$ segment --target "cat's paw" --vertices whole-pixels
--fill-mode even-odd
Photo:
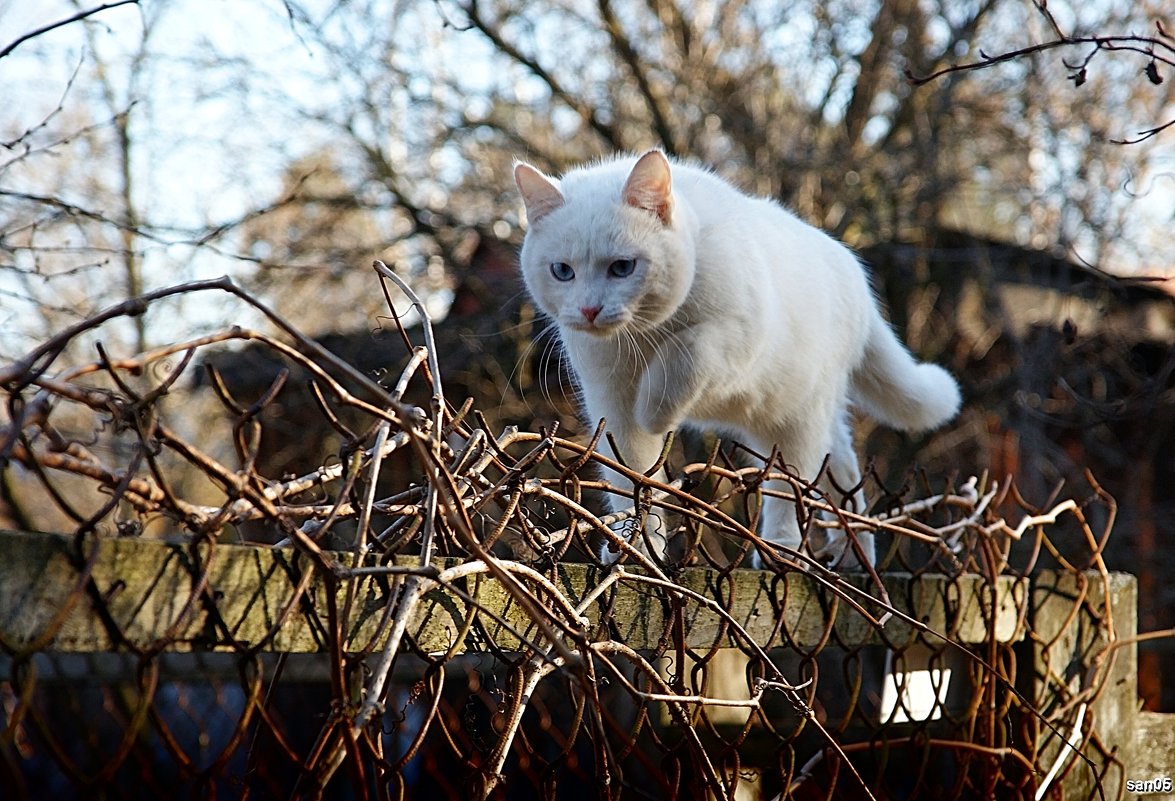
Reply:
[[[748,563],[749,569],[756,570],[764,570],[764,563],[761,555],[758,550],[752,550],[749,556]]]
[[[809,544],[813,558],[828,568],[840,572],[859,572],[865,570],[865,565],[872,567],[876,562],[874,538],[872,533],[860,532],[855,535],[857,542],[855,548],[849,536],[842,530],[830,529],[817,542],[815,537]]]
[[[610,525],[608,529],[643,554],[657,560],[664,560],[666,553],[668,537],[667,527],[660,515],[651,512],[646,518],[643,532],[638,528],[634,519],[630,518]],[[600,559],[603,564],[610,565],[619,561],[624,550],[608,537],[600,550]]]

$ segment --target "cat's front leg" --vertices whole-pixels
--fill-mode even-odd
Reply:
[[[765,455],[777,450],[786,465],[803,479],[810,479],[818,470],[828,447],[828,425],[832,418],[832,408],[818,405],[809,409],[803,422],[778,424],[764,427],[752,435],[750,445]],[[797,486],[785,479],[773,479],[764,483],[758,525],[759,537],[795,552],[804,547],[801,531],[800,514],[811,514],[801,503],[782,498],[779,494],[797,495]],[[761,569],[765,561],[757,550],[751,554],[751,568]]]
[[[644,430],[633,421],[618,420],[615,424],[609,419],[608,429],[620,453],[614,452],[610,444],[606,449],[609,455],[636,472],[646,472],[657,463],[664,446],[665,434],[657,434]],[[615,525],[612,531],[646,554],[663,557],[666,551],[668,529],[663,511],[653,508],[648,511],[642,531],[634,528],[634,518]],[[612,512],[622,512],[634,506],[634,483],[617,471],[605,467],[603,478],[620,492],[607,493],[607,505]],[[601,559],[606,563],[616,562],[622,552],[619,546],[609,540],[601,550]],[[666,471],[662,468],[652,476],[658,480],[666,479]]]
[[[818,473],[827,454],[829,462],[820,488],[831,503],[842,503],[841,490],[854,490],[860,483],[860,471],[852,444],[852,435],[844,408],[829,405],[811,410],[803,424],[780,427],[771,436],[754,443],[761,452],[770,452],[771,442],[775,443],[785,460],[802,478],[810,480]],[[856,549],[843,531],[814,528],[812,541],[802,543],[800,522],[796,504],[764,493],[761,509],[759,531],[764,539],[795,550],[803,547],[820,562],[846,570],[860,569],[863,562],[872,565],[875,561],[873,534],[868,532],[858,532]],[[774,480],[764,483],[765,490],[795,494],[796,487],[786,480]],[[852,495],[852,504],[856,511],[864,511],[864,498],[859,489]],[[759,569],[763,562],[758,552],[753,552],[751,566]],[[815,513],[808,508],[804,515]]]
[[[769,495],[765,493],[762,497],[758,529],[759,535],[770,542],[798,552],[802,544],[801,532],[795,504],[774,495]],[[788,481],[773,480],[763,483],[763,489],[773,493],[794,493],[794,487]],[[763,569],[763,560],[757,549],[751,552],[751,569]]]
[[[842,409],[834,421],[831,433],[831,447],[828,468],[822,486],[827,498],[835,504],[850,503],[847,507],[858,513],[864,513],[868,507],[861,487],[861,475],[858,459],[853,447],[852,434],[847,411]],[[850,536],[843,530],[834,528],[825,531],[811,544],[813,556],[824,563],[840,570],[862,570],[865,563],[871,566],[876,563],[874,535],[871,531],[861,530]],[[848,498],[842,497],[845,491],[852,492]],[[855,548],[851,543],[854,537],[857,544]]]

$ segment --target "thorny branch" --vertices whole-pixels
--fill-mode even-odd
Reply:
[[[315,579],[346,590],[329,626],[340,679],[348,668],[345,638],[361,608],[358,581],[378,579],[386,589],[385,611],[355,698],[341,698],[314,751],[303,760],[303,780],[318,794],[350,763],[357,772],[387,770],[381,738],[396,667],[414,647],[414,621],[427,596],[443,590],[466,607],[465,622],[444,653],[425,655],[440,667],[476,643],[506,664],[510,690],[481,768],[486,799],[506,780],[510,756],[527,747],[528,712],[557,674],[567,683],[579,709],[572,735],[591,739],[600,775],[622,776],[624,755],[640,747],[657,709],[681,732],[699,776],[717,798],[731,795],[731,778],[702,735],[719,709],[742,710],[765,727],[778,727],[765,710],[778,697],[798,722],[795,732],[816,732],[820,750],[792,782],[807,781],[822,759],[840,765],[855,794],[872,795],[853,758],[865,746],[842,742],[825,706],[815,652],[800,660],[801,674],[781,666],[774,649],[799,645],[784,616],[793,579],[813,587],[829,611],[817,650],[838,642],[837,620],[851,616],[889,644],[889,619],[970,661],[979,692],[1001,694],[1065,738],[1074,730],[1070,710],[1085,710],[1101,692],[1117,646],[1107,597],[1079,599],[1102,610],[1109,644],[1067,703],[1054,710],[1036,709],[1003,668],[998,643],[975,648],[903,612],[874,571],[852,582],[804,550],[790,552],[762,538],[749,525],[771,479],[787,480],[813,531],[874,534],[892,544],[880,569],[979,575],[993,587],[1000,574],[1026,575],[1046,553],[1069,570],[1106,569],[1100,557],[1113,520],[1113,504],[1096,485],[1089,500],[1054,499],[1042,510],[1023,502],[1009,483],[977,478],[897,503],[876,514],[845,508],[772,460],[738,467],[716,447],[709,461],[675,466],[667,448],[666,482],[638,473],[596,451],[602,427],[587,446],[549,431],[490,430],[481,412],[449,404],[443,391],[441,363],[424,306],[400,277],[379,262],[374,270],[414,304],[423,322],[420,332],[399,328],[407,348],[390,390],[335,356],[228,279],[194,282],[153,292],[108,309],[59,333],[0,372],[6,418],[0,426],[0,464],[21,475],[83,528],[124,534],[157,531],[195,543],[235,539],[254,542],[262,524],[278,533],[267,541],[294,548],[306,570],[274,629]],[[264,314],[281,335],[236,328],[130,355],[100,353],[93,362],[58,366],[67,350],[121,316],[136,315],[177,295],[222,291]],[[289,397],[293,369],[311,378],[316,406],[343,441],[339,452],[302,476],[266,475],[258,450],[266,408]],[[205,356],[230,343],[252,346],[283,366],[259,397],[243,400]],[[766,613],[777,616],[769,639],[755,635],[734,614],[733,573],[743,555],[756,548],[773,567],[762,583]],[[614,603],[620,591],[641,593],[663,608],[668,626],[651,652],[623,643]],[[1037,753],[1013,749],[987,720],[988,740],[934,742],[1045,775]],[[651,555],[616,532],[653,511],[669,523],[675,543],[667,555]],[[172,404],[185,375],[205,365],[216,414],[198,421],[190,403]],[[625,476],[638,487],[629,510],[599,516],[593,494],[620,491],[597,478],[602,465]],[[555,557],[566,552],[595,563],[599,581],[577,597],[560,580]],[[722,654],[738,654],[746,666],[745,696],[710,690]],[[711,615],[719,633],[710,651],[695,653],[681,638],[686,619]],[[1065,524],[1079,531],[1083,557],[1065,556],[1048,532]],[[684,565],[710,567],[716,584],[704,590],[679,581]],[[419,748],[443,722],[435,695],[412,747]],[[510,614],[483,602],[476,587],[491,580],[510,600]],[[331,533],[356,554],[349,567],[325,548]],[[615,566],[598,562],[600,541],[621,552]],[[507,650],[484,633],[492,626],[514,639]],[[212,433],[214,416],[229,422],[221,444]],[[617,697],[636,723],[616,722]],[[427,410],[405,399],[424,394]],[[996,615],[994,589],[986,614]]]
[[[950,74],[984,70],[1000,64],[1017,61],[1033,55],[1054,50],[1087,47],[1087,52],[1075,63],[1064,62],[1070,71],[1069,78],[1078,88],[1086,82],[1088,66],[1097,55],[1103,52],[1126,52],[1141,56],[1145,61],[1141,74],[1154,86],[1160,86],[1167,78],[1160,67],[1175,68],[1175,39],[1158,19],[1155,23],[1155,35],[1145,36],[1132,34],[1114,35],[1110,34],[1078,35],[1066,34],[1060,27],[1044,2],[1036,2],[1037,9],[1047,21],[1056,38],[1043,42],[990,55],[981,50],[978,59],[963,63],[954,63],[925,74],[915,74],[909,67],[904,71],[908,82],[915,86],[921,86]],[[1116,144],[1136,144],[1159,134],[1175,125],[1175,118],[1139,132],[1135,137],[1110,141]]]

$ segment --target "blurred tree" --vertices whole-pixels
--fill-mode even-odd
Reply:
[[[1128,149],[1109,143],[1156,120],[1173,96],[1166,61],[1086,57],[1079,87],[1062,49],[1044,49],[974,72],[948,72],[917,88],[904,74],[933,75],[984,51],[1149,26],[1158,2],[1050,8],[1006,0],[917,2],[908,0],[638,2],[540,0],[364,0],[343,4],[310,0],[239,4],[206,25],[187,0],[144,0],[79,21],[78,69],[60,106],[39,123],[4,132],[12,158],[0,168],[0,241],[18,277],[2,286],[52,310],[57,289],[30,289],[50,276],[49,259],[64,255],[61,272],[94,262],[96,280],[131,291],[175,274],[174,262],[202,249],[220,269],[253,274],[263,287],[321,286],[320,271],[335,278],[379,253],[427,288],[446,293],[468,259],[470,230],[515,243],[520,220],[509,177],[511,159],[521,156],[554,170],[610,152],[654,147],[702,161],[748,190],[775,197],[858,248],[890,241],[925,242],[942,225],[1076,255],[1092,264],[1146,266],[1147,216],[1137,197],[1162,170],[1170,149],[1158,138]],[[200,163],[202,220],[178,222],[167,198],[192,182],[167,175],[180,161]],[[899,325],[912,318],[903,305],[922,307],[921,276],[889,293]],[[346,305],[321,299],[300,309],[327,328]],[[174,126],[176,100],[198,124]],[[17,54],[65,31],[59,28],[16,48]],[[92,287],[79,294],[92,304],[110,294]],[[329,224],[351,219],[327,247]],[[50,226],[57,231],[53,248],[38,245]],[[77,247],[62,255],[65,225]],[[40,59],[63,54],[46,45]],[[265,219],[280,207],[281,223]]]
[[[8,124],[3,132],[5,157],[0,166],[0,273],[6,295],[8,343],[22,335],[33,341],[94,311],[96,300],[111,295],[98,289],[102,284],[116,282],[124,298],[142,290],[140,271],[142,213],[137,203],[131,164],[135,142],[135,105],[142,99],[141,84],[153,19],[142,15],[128,63],[114,75],[109,64],[110,53],[90,39],[84,13],[75,5],[79,17],[72,26],[86,35],[88,58],[78,60],[59,102],[38,121],[22,129]],[[146,333],[138,321],[128,340],[142,346]],[[31,47],[28,38],[20,44]]]
[[[122,273],[125,297],[134,297],[142,294],[144,287],[141,262],[140,228],[141,224],[137,180],[132,164],[135,157],[135,116],[142,110],[136,108],[145,98],[141,83],[146,77],[145,62],[150,52],[150,40],[160,7],[154,6],[140,15],[141,33],[120,76],[113,74],[94,34],[94,27],[90,23],[82,24],[91,58],[93,80],[99,96],[101,114],[110,120],[108,150],[113,162],[114,174],[110,187],[112,198],[104,212],[116,230],[117,244],[106,245],[116,270]],[[140,315],[134,319],[134,346],[137,351],[145,351],[148,345],[148,335],[144,318]],[[81,14],[84,8],[76,0],[71,3]]]
[[[656,147],[706,163],[748,190],[775,197],[858,248],[887,241],[925,242],[943,225],[1069,254],[1095,264],[1136,265],[1148,255],[1133,251],[1145,238],[1136,195],[1121,188],[1145,185],[1167,156],[1163,147],[1123,148],[1108,140],[1143,125],[1170,102],[1175,81],[1153,85],[1132,62],[1104,60],[1090,67],[1082,87],[1073,84],[1061,52],[1043,51],[966,76],[952,73],[916,88],[904,76],[938,71],[992,43],[1045,40],[1063,15],[1082,31],[1122,30],[1148,24],[1148,4],[1109,3],[1065,13],[997,0],[981,2],[707,2],[579,3],[484,0],[388,3],[372,0],[346,7],[287,2],[293,26],[324,64],[314,67],[331,89],[309,96],[289,95],[287,112],[323,128],[329,152],[356,208],[396,207],[397,224],[383,227],[392,242],[424,238],[449,264],[468,227],[493,225],[492,233],[510,239],[520,222],[508,175],[512,158],[523,157],[555,171],[615,151]],[[924,306],[916,284],[889,293]],[[899,324],[910,319],[904,308],[896,309]]]
[[[414,235],[414,225],[403,206],[390,206],[355,193],[333,163],[330,152],[320,152],[295,161],[286,172],[280,203],[268,213],[245,222],[241,228],[242,250],[256,260],[258,269],[244,282],[277,309],[289,310],[303,330],[314,335],[331,332],[364,330],[373,327],[379,318],[388,314],[387,303],[372,272],[362,269],[376,257],[386,258],[405,273],[414,275],[419,293],[428,300],[430,313],[436,320],[445,316],[451,298],[444,263],[432,239]],[[457,261],[469,248],[453,246],[447,255],[450,261]]]

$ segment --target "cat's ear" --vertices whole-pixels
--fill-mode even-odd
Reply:
[[[622,197],[627,205],[654,213],[667,227],[671,222],[673,206],[670,165],[665,155],[660,150],[652,150],[643,155],[636,163],[625,184]]]
[[[533,224],[553,211],[561,207],[565,201],[557,185],[543,173],[522,161],[515,164],[514,173],[515,181],[524,202],[529,223]]]

